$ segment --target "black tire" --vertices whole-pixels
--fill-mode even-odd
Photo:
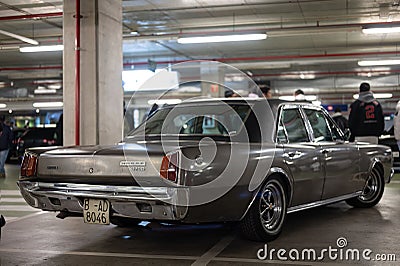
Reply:
[[[384,179],[381,173],[375,168],[373,168],[366,182],[363,192],[360,196],[346,200],[348,204],[354,207],[361,208],[367,208],[375,206],[381,200],[384,190],[385,182],[384,184]]]
[[[136,219],[132,218],[122,217],[113,216],[109,218],[111,219],[110,220],[111,224],[117,225],[119,227],[133,227],[138,225],[141,221],[141,220]]]
[[[282,181],[276,178],[271,178],[265,182],[244,218],[240,223],[240,226],[243,236],[251,240],[258,241],[271,241],[277,238],[281,232],[286,215],[287,207],[287,192],[284,188]]]

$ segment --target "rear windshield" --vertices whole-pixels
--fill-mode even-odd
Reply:
[[[237,134],[241,129],[251,110],[250,106],[246,104],[203,105],[200,104],[192,107],[187,105],[167,107],[159,110],[136,129],[129,134],[129,136],[140,135],[178,135],[212,135],[229,136]]]
[[[55,129],[51,128],[38,128],[34,129],[30,129],[25,132],[22,137],[26,139],[38,139],[42,138],[49,139],[53,139],[55,136]]]

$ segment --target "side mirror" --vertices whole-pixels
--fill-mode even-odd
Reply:
[[[346,128],[344,131],[344,137],[346,141],[349,141],[350,139],[351,133],[349,128]]]

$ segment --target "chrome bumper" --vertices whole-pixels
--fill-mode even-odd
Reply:
[[[18,184],[22,195],[27,203],[33,207],[48,211],[67,211],[77,213],[83,213],[83,200],[86,198],[97,198],[106,199],[111,203],[112,211],[111,215],[121,216],[146,220],[180,220],[184,218],[187,212],[188,192],[186,188],[165,187],[109,186],[81,184],[59,183],[49,183],[25,181],[19,181]]]

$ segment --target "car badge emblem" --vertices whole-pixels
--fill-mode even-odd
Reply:
[[[146,162],[144,161],[130,161],[124,160],[126,161],[120,161],[120,167],[128,167],[130,171],[145,171],[146,169]]]
[[[145,166],[146,164],[146,162],[144,161],[121,161],[120,164],[121,167],[125,167],[140,166]]]

